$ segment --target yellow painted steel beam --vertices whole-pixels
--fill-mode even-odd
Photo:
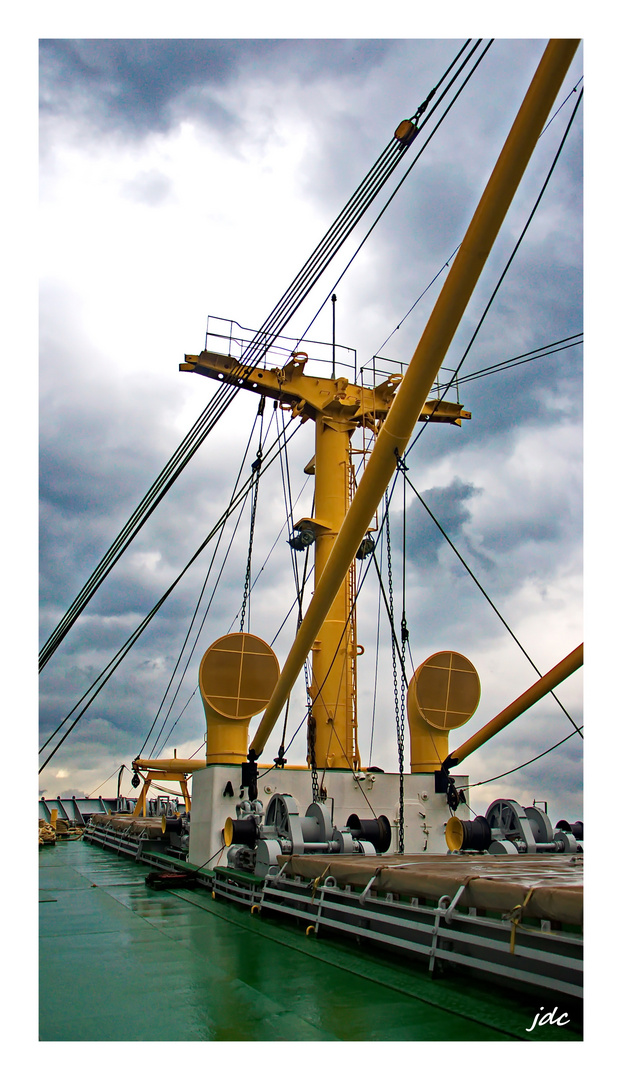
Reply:
[[[326,378],[304,374],[306,359],[300,359],[304,354],[296,354],[283,369],[254,367],[242,364],[232,356],[205,351],[198,355],[186,354],[184,363],[180,364],[180,370],[195,373],[233,385],[239,385],[258,394],[269,397],[291,407],[295,414],[313,418],[320,415],[329,415],[352,420],[355,426],[375,427],[378,420],[384,419],[393,401],[402,376],[395,375],[373,388],[351,383],[345,378]],[[421,415],[422,420],[460,425],[462,420],[471,418],[471,414],[458,403],[432,399],[424,404]]]
[[[343,579],[347,573],[379,502],[396,468],[397,459],[404,451],[479,277],[579,43],[575,40],[553,40],[548,44],[416,350],[378,437],[341,530],[297,635],[274,692],[251,744],[250,751],[255,758],[260,754],[284,706]]]
[[[151,784],[151,779],[146,779],[144,782],[136,802],[132,816],[138,818],[146,815],[146,797]]]
[[[479,748],[573,673],[583,664],[583,643],[503,710],[487,724],[447,757],[443,763],[449,769],[459,764],[469,755]]]
[[[368,388],[348,381],[345,377],[329,378],[305,374],[305,366],[308,358],[306,353],[296,352],[283,368],[266,368],[244,365],[232,357],[205,351],[198,356],[187,355],[179,370],[196,372],[235,385],[240,385],[255,392],[278,400],[291,406],[295,414],[311,416],[330,413],[336,417],[353,419],[355,427],[365,418],[384,417],[390,408],[401,376],[393,376],[375,388]]]
[[[184,798],[185,807],[186,813],[191,813],[191,799],[186,779],[185,778],[179,781],[182,794]]]
[[[352,683],[356,665],[356,638],[353,609],[353,583],[351,574],[346,574],[336,590],[326,618],[319,629],[312,646],[312,715],[315,722],[311,732],[315,743],[315,760],[318,768],[358,768],[359,763],[355,758],[355,741],[356,721]],[[315,590],[317,588],[350,505],[350,425],[327,422],[319,415],[315,422],[316,433],[315,476],[315,504],[317,517],[325,526],[316,531],[315,550]]]
[[[205,768],[206,764],[205,759],[185,759],[175,757],[167,759],[147,759],[137,758],[132,763],[132,769],[145,769],[156,770],[160,772],[188,773],[192,773]]]
[[[188,759],[179,759],[175,758],[166,760],[162,759],[151,764],[156,766],[150,769],[145,778],[132,815],[134,817],[146,816],[146,801],[148,792],[151,786],[152,782],[165,780],[179,783],[181,791],[185,803],[186,813],[191,811],[191,799],[188,788],[187,781],[188,770],[182,771],[177,764],[173,770],[166,767],[179,761],[183,765],[188,764]],[[134,766],[144,768],[149,766],[145,760],[140,764],[141,759],[135,759]],[[195,768],[191,771],[198,771],[206,768],[205,762],[197,764],[193,762]]]

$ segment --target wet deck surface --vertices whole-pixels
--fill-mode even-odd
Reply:
[[[546,1027],[527,1034],[537,1009],[556,1002],[504,999],[503,992],[455,978],[431,979],[426,970],[374,956],[345,944],[305,935],[299,927],[252,915],[245,909],[214,900],[203,890],[160,892],[144,886],[149,867],[82,842],[71,841],[40,850],[40,1040],[47,1041],[493,1041],[524,1039],[559,1042],[581,1038],[580,1005],[570,1007],[570,1023],[564,1028]]]

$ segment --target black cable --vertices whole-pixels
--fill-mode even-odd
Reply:
[[[169,691],[181,662],[184,651],[192,630],[214,563],[224,532],[226,520],[223,520],[220,532],[212,556],[186,635],[181,647],[177,660],[151,727],[137,756],[142,757],[148,740],[163,708]],[[237,489],[248,454],[258,418],[256,414],[238,473],[234,484],[230,502],[233,498]],[[157,744],[161,736],[181,686],[188,664],[185,668],[177,690],[172,700],[158,735],[154,743],[151,756],[155,756]],[[245,499],[240,510],[236,527],[239,522],[246,503]],[[231,540],[223,561],[223,565],[236,532],[235,528]]]
[[[223,414],[235,391],[223,385],[216,393],[175,452],[91,575],[41,650],[39,671],[45,666],[105,578],[179,476],[191,458]],[[215,409],[220,409],[214,418]],[[229,398],[223,401],[228,392]]]
[[[230,551],[236,532],[245,509],[249,493],[247,491],[241,507],[215,583],[192,648],[188,657],[176,691],[154,742],[150,757],[157,757],[157,746],[160,740],[178,694],[200,636],[205,620],[208,615]],[[182,656],[196,618],[208,579],[212,569],[226,522],[224,520],[217,542],[188,630],[177,661],[158,710],[140,751],[137,757],[141,758],[147,742],[151,735],[175,675],[181,662]]]
[[[547,346],[543,346],[509,359],[465,375],[460,380],[461,385],[498,372],[508,370],[535,360],[540,359],[577,346],[583,344],[583,334],[579,333],[552,343]],[[453,379],[437,386],[438,390],[448,389],[454,384]],[[571,340],[576,338],[581,340]]]
[[[220,528],[223,518],[228,517],[248,493],[252,479],[251,477],[238,494],[235,500],[227,509],[180,573],[158,602],[104,669],[86,692],[48,738],[41,748],[40,754],[92,691],[92,696],[40,768],[39,773],[46,766],[87,709],[162,606],[182,578]],[[276,452],[265,467],[271,465],[276,457]],[[289,441],[300,427],[294,429],[288,438]]]
[[[458,245],[450,256],[421,293],[394,329],[380,346],[374,355],[374,359],[386,345],[392,336],[400,329],[402,325],[443,272],[444,270],[448,268],[452,260],[457,253],[461,245]],[[361,371],[365,368],[366,364],[362,366]]]
[[[307,295],[408,149],[411,142],[397,142],[392,139],[339,216],[245,350],[232,376],[240,373],[246,365],[256,366]],[[46,642],[39,654],[39,671],[44,667],[105,578],[228,407],[240,387],[223,383],[143,500]],[[427,99],[431,97],[456,62],[455,59]],[[419,108],[418,114],[427,106],[427,101]],[[218,409],[215,419],[211,415]],[[464,51],[464,45],[458,55]]]
[[[492,40],[488,44],[450,103],[405,173],[386,202],[382,210],[375,219],[343,270],[332,286],[329,292],[324,299],[299,340],[306,338],[309,330],[345,275],[354,260],[395,197],[424,151],[446,117],[491,46]],[[435,109],[440,102],[440,98]]]
[[[553,122],[558,114],[563,108],[566,103],[578,89],[579,85],[583,82],[583,76],[581,76],[575,85],[565,98],[560,104],[557,110],[552,115],[543,129],[541,136],[545,133],[548,128]]]
[[[361,784],[360,780],[355,770],[349,762],[350,771],[359,788],[360,793],[363,797],[369,808],[374,819],[378,821],[378,816],[375,811]],[[347,754],[342,744],[336,729],[333,724],[333,732],[342,752],[347,761]]]
[[[401,666],[403,679],[408,683],[408,676],[406,671],[405,662],[402,656],[395,628],[394,617],[389,599],[386,594],[380,568],[376,559],[375,550],[372,554],[372,560],[377,572],[380,592],[385,605],[391,631],[393,645]]]
[[[168,710],[165,721],[169,718],[178,695],[181,691],[182,685],[198,643],[208,614],[212,604],[238,529],[240,521],[245,509],[246,499],[245,499],[240,510],[237,520],[233,528],[231,537],[222,561],[221,566],[200,624],[193,644],[188,656],[176,690]],[[178,663],[179,664],[197,615],[198,611],[215,559],[218,547],[224,531],[224,524],[213,555],[207,573],[184,643],[180,652]],[[260,414],[258,410],[247,445],[246,451],[234,487],[234,491],[240,479],[246,457],[249,449],[257,419]],[[171,736],[173,731],[195,693],[195,690],[172,726],[167,736],[167,741]],[[151,756],[156,756],[158,743],[162,744],[162,737],[163,725],[154,746]],[[253,580],[251,586],[251,592],[266,565],[265,561],[264,564]],[[264,439],[268,437],[272,421],[271,417]],[[283,436],[291,420],[283,428]],[[233,622],[241,615],[239,610]],[[162,706],[168,690],[168,686],[163,699]],[[170,688],[172,680],[168,683]],[[267,558],[270,558],[271,551]]]
[[[458,558],[469,575],[482,594],[531,665],[538,676],[542,679],[542,674],[497,608],[469,567],[434,515],[408,477],[406,477],[408,483],[428,514]],[[549,692],[575,728],[575,732],[579,734],[579,729],[574,721],[552,690]]]
[[[438,401],[442,401],[451,386],[457,383],[457,376],[468,355],[506,275],[515,257],[530,224],[543,197],[568,136],[583,95],[583,91],[581,91],[563,135],[556,153],[538,196],[516,243],[466,348],[447,388]],[[414,438],[404,454],[404,459],[408,455],[425,429],[425,426]]]
[[[293,510],[291,488],[291,478],[289,464],[289,457],[285,451],[280,460],[282,486],[287,528],[289,539],[293,538]],[[293,548],[290,544],[290,556],[297,598],[300,596],[300,584],[296,556]]]
[[[198,687],[195,687],[179,714],[172,725],[170,730],[167,735],[167,742],[171,739],[173,731],[181,719],[197,691]],[[183,672],[178,691],[181,689],[181,685],[187,669],[187,665]],[[159,752],[157,748],[153,752],[152,756],[155,758]],[[174,700],[175,702],[177,695],[177,691]],[[170,709],[167,717],[170,715]]]
[[[258,413],[261,417],[259,444],[255,461],[252,465],[253,484],[251,488],[251,505],[249,531],[249,539],[247,559],[244,583],[239,632],[243,633],[246,614],[248,609],[248,620],[247,627],[250,634],[251,612],[250,608],[251,598],[252,557],[257,508],[263,453],[263,425],[265,397],[261,396]]]
[[[490,783],[513,773],[528,766],[546,755],[556,749],[571,738],[578,733],[580,734],[583,729],[583,725],[575,731],[571,733],[557,743],[552,746],[545,751],[526,762],[510,770],[484,781],[477,782],[473,784],[469,784],[469,788],[480,786]]]
[[[369,756],[369,765],[371,768],[375,725],[377,696],[378,674],[379,655],[380,649],[380,634],[381,596],[379,589],[378,598],[378,607],[376,625],[375,667],[374,668],[374,689],[372,703],[372,714],[370,735]],[[381,561],[379,569],[380,574],[383,554],[381,550]]]
[[[286,614],[270,643],[271,647],[273,646],[287,622],[292,613],[296,607],[300,608],[299,596],[298,594],[290,606]],[[313,573],[313,567],[311,567],[306,574],[303,580],[303,590]]]
[[[253,580],[252,588],[255,588],[258,580],[265,569],[288,522],[284,522],[271,548],[266,557],[262,566]],[[275,641],[294,608],[300,602],[297,594],[276,634],[275,634],[271,644]],[[310,576],[312,569],[307,574],[308,548],[305,554],[305,565],[303,569],[303,585],[300,594],[301,598],[304,594],[304,588]],[[229,626],[229,632],[231,632],[240,614],[240,608]],[[308,481],[308,477],[297,498],[296,503],[298,502],[301,494]]]

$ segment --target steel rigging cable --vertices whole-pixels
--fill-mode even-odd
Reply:
[[[576,732],[572,732],[555,744],[526,762],[507,771],[484,781],[480,781],[469,785],[470,788],[487,784],[509,775],[526,767],[545,756],[572,738],[574,734],[582,732],[584,726],[580,726]]]
[[[174,457],[153,486],[152,490],[157,489],[159,501],[177,477],[187,462],[203,440],[208,431],[212,429],[216,422],[224,412],[233,396],[238,393],[239,387],[236,385],[232,387],[223,385],[210,403],[180,447]],[[44,768],[59,747],[69,734],[88,707],[111,676],[113,672],[151,620],[155,615],[170,593],[174,588],[185,572],[198,556],[217,530],[218,525],[211,532],[207,538],[172,585],[159,602],[149,614],[126,643],[100,675],[91,688],[91,691],[86,692],[71,712],[61,723],[54,732],[43,745],[43,750],[62,727],[66,721],[89,693],[94,690],[90,700],[80,713],[69,729],[46,760],[40,770]],[[57,636],[52,635],[45,647],[46,651],[44,658],[42,650],[42,659],[41,668],[45,664],[82,610],[95,590],[109,571],[131,539],[142,525],[138,523],[131,535],[123,547],[118,547],[117,541],[100,566],[101,568],[105,564],[101,577],[97,581],[91,591],[85,599],[83,596],[87,591],[89,585],[96,576],[100,568],[96,571],[83,591],[79,596],[82,598],[80,606],[75,600],[71,610],[72,614],[63,627],[60,624],[55,633]],[[274,311],[262,327],[256,334],[245,351],[234,372],[240,372],[244,370],[247,374],[249,370],[247,366],[249,359],[261,352],[265,353],[271,342],[265,335],[270,335],[274,334],[275,339],[278,335],[279,331],[274,329],[271,323],[274,313],[278,310],[274,308]],[[456,64],[457,60],[466,47],[466,45],[462,47],[459,53],[435,88],[431,91],[426,100],[419,109],[413,118],[417,123],[421,114],[427,106],[436,90],[444,80],[451,69]],[[377,190],[380,190],[380,188],[394,169],[401,157],[412,141],[412,137],[400,146],[398,155],[393,155],[389,170],[382,178],[382,182]],[[437,104],[431,112],[433,112],[447,92],[459,73],[464,67],[467,62],[474,54],[480,43],[479,41],[471,51],[468,57],[442,94]],[[199,436],[194,444],[190,448],[180,465],[179,463],[181,450],[186,448],[190,438],[195,432],[199,432]],[[340,217],[350,225],[348,208],[358,196],[358,191],[350,201],[347,208]],[[201,433],[201,421],[209,414],[210,424],[209,428],[203,433]],[[328,263],[341,245],[345,236],[339,236],[338,246],[332,251],[325,265],[328,265]],[[302,296],[298,293],[292,313],[300,304],[309,290],[307,287],[307,292]],[[434,133],[444,118],[455,101],[458,95],[457,93],[451,104],[444,114],[434,130]],[[148,509],[143,520],[146,520],[157,504],[157,502],[148,506]],[[301,273],[296,280],[306,284],[308,274]],[[214,420],[211,414],[215,410],[213,407],[215,403],[220,410]],[[139,507],[139,511],[148,501],[149,492]],[[359,219],[369,204],[369,199],[359,213]],[[368,177],[359,188],[359,190],[365,191]],[[415,135],[423,127],[426,121],[424,121],[419,128],[415,127]],[[137,520],[138,510],[131,520],[132,523]],[[466,78],[462,88],[464,88],[473,71]],[[174,465],[178,466],[174,474],[171,473],[171,469]],[[307,263],[311,264],[317,254],[315,253]],[[394,148],[394,143],[392,140],[387,150]],[[373,169],[367,177],[371,176],[377,170]],[[353,223],[348,229],[348,233],[352,231]],[[320,245],[316,252],[323,248],[324,245]],[[382,215],[379,215],[374,224],[375,225]],[[226,394],[226,399],[223,404],[221,403]],[[389,201],[393,198],[396,192],[394,192]],[[229,512],[234,508],[231,505]],[[397,191],[403,180],[398,185]],[[489,43],[485,51],[490,47]],[[366,236],[369,236],[370,229]],[[381,155],[381,160],[382,158],[386,155]],[[329,234],[334,230],[329,230]],[[480,62],[478,60],[475,66]],[[99,681],[100,685],[96,686]],[[276,308],[280,308],[279,304]]]
[[[39,660],[39,671],[44,667],[114,565],[153,512],[161,500],[177,479],[191,458],[220,418],[228,404],[231,396],[231,388],[222,386],[216,393],[166,465],[122,530],[81,590],[42,649]]]
[[[379,222],[424,151],[446,117],[491,46],[493,42],[491,40],[486,46],[471,70],[465,77],[463,82],[412,163],[399,182],[363,238],[308,325],[299,341],[306,337],[311,327],[324,307],[376,226]],[[431,111],[425,122],[429,121],[433,113],[440,103],[452,84],[481,43],[481,39],[476,44],[467,58]],[[419,132],[424,128],[423,122],[418,130]]]
[[[244,351],[233,376],[258,364],[296,311],[388,179],[426,121],[419,124],[419,118],[468,45],[467,41],[412,118],[415,122],[413,134],[409,138],[392,139],[279,302]],[[45,666],[111,569],[190,460],[238,392],[239,386],[222,385],[174,454],[42,648],[39,657],[39,671]],[[456,72],[449,85],[457,78]],[[470,58],[480,42],[471,51]]]
[[[183,655],[198,614],[202,599],[205,592],[224,533],[226,518],[223,522],[197,602],[185,637],[180,650],[179,655],[151,727],[137,756],[141,758],[162,710],[176,674],[181,664]],[[157,756],[157,746],[176,700],[203,626],[211,605],[244,510],[249,492],[243,502],[226,551],[196,638],[163,722],[149,754],[152,758]],[[233,498],[240,482],[261,409],[261,403],[254,421],[235,482],[231,498]]]
[[[461,377],[460,386],[492,374],[506,371],[529,362],[549,356],[583,344],[583,333],[578,333],[543,346],[539,347],[511,358],[478,370]],[[439,391],[448,389],[456,384],[453,378],[449,382],[442,384],[437,387]]]
[[[395,169],[415,138],[424,127],[452,84],[482,42],[478,41],[451,80],[426,118],[419,122],[428,105],[450,73],[469,44],[467,40],[445,72],[409,121],[413,126],[410,134],[392,138],[333,224],[307,261],[284,295],[268,317],[243,356],[245,363],[251,362],[267,351],[283,328],[282,319],[287,309],[291,313],[299,307],[355,226]]]
[[[42,745],[40,753],[45,749],[86,698],[89,699],[71,725],[51,752],[39,770],[40,773],[46,766],[92,702],[103,688],[121,662],[150,623],[190,567],[217,533],[223,522],[248,495],[253,480],[249,479],[230,503],[227,509],[188,562],[160,599],[88,689]],[[265,468],[269,467],[278,455],[278,449],[267,462]],[[289,440],[300,428],[293,429],[288,438]],[[270,449],[270,454],[279,440],[276,440]]]
[[[527,222],[510,258],[506,266],[502,276],[498,283],[496,288],[478,326],[476,331],[472,338],[468,348],[465,353],[461,361],[463,363],[476,335],[491,304],[503,280],[503,278],[507,272],[512,261],[516,253],[516,251],[520,243],[524,236],[528,226],[530,223],[533,217],[550,179],[554,168],[558,160],[573,121],[577,110],[581,100],[582,92],[576,104],[569,122],[566,130],[562,139],[554,160],[538,197],[529,217]],[[512,632],[507,624],[503,619],[502,620],[506,627],[523,652],[538,674],[539,674],[538,669],[526,652],[518,640]],[[579,730],[574,722],[564,707],[554,694],[552,695],[560,706],[565,714],[568,718],[575,728],[575,732]],[[392,485],[391,490],[387,498],[387,510],[395,487],[396,477],[395,477]],[[404,457],[405,458],[407,453],[411,450],[418,438],[422,434],[423,428],[417,436],[413,440]],[[357,596],[361,588],[367,572],[367,567],[364,572],[361,580],[358,587],[357,592]],[[392,625],[392,632],[394,644],[394,648],[397,644],[397,639],[396,639],[394,627]],[[399,646],[396,650],[399,657],[402,663],[403,670],[405,675],[405,672],[402,658],[399,651]],[[385,513],[382,524],[380,526],[381,530],[387,517],[387,512],[385,509]],[[480,589],[481,587],[472,574],[471,575]],[[484,591],[484,596],[488,599],[489,603],[493,603],[489,600]],[[462,560],[467,570],[466,563]],[[412,168],[413,162],[409,168]],[[458,554],[457,550],[454,548],[457,554]],[[392,621],[391,616],[390,617],[390,621]],[[333,290],[334,288],[337,286],[333,286]],[[470,569],[468,573],[471,573]],[[387,602],[385,597],[385,603]],[[331,293],[333,291],[331,288]],[[462,557],[458,555],[459,558]],[[501,616],[498,617],[503,618]]]
[[[507,262],[475,329],[450,382],[438,400],[442,401],[451,386],[457,384],[457,376],[469,353],[505,277],[509,270],[547,188],[560,157],[583,96],[583,90],[581,90],[553,160],[537,198]],[[404,454],[405,459],[409,454],[425,429],[424,427],[413,439]]]
[[[542,678],[542,673],[528,654],[501,614],[483,588],[434,515],[410,480],[406,478],[407,482],[432,520],[456,555],[472,579],[514,640],[539,677]],[[578,734],[579,728],[552,690],[548,691],[573,725]]]

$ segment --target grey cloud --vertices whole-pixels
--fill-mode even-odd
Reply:
[[[423,499],[434,515],[442,517],[444,529],[458,547],[464,538],[463,527],[472,518],[468,503],[478,491],[475,486],[456,477],[447,487],[430,489],[421,493]],[[446,542],[441,533],[421,504],[417,499],[408,511],[406,526],[406,556],[411,566],[421,571],[428,571],[438,563],[440,552],[446,549]],[[393,546],[400,552],[403,546],[403,510],[392,515]]]
[[[227,85],[239,78],[267,77],[284,80],[292,70],[314,82],[328,70],[350,79],[367,70],[391,48],[390,42],[256,40],[214,39],[141,40],[103,39],[81,40],[47,39],[41,42],[41,107],[43,116],[69,115],[92,132],[120,132],[131,138],[140,138],[154,131],[165,131],[185,113],[222,130],[233,131],[238,120],[210,95],[209,88]]]
[[[400,119],[405,99],[417,105],[455,48],[453,42],[437,43],[423,56],[410,42],[205,42],[43,42],[43,120],[70,121],[95,140],[110,135],[136,140],[190,117],[225,136],[245,121],[214,102],[214,92],[272,79],[275,111],[284,85],[292,86],[315,118],[307,169],[300,179],[304,194],[321,206],[341,206]],[[172,425],[176,404],[175,377],[139,387],[106,375],[106,358],[95,355],[87,333],[80,337],[80,312],[68,304],[54,319],[44,302],[45,360],[42,371],[42,619],[49,632],[180,440]],[[502,470],[511,451],[514,433],[578,417],[580,370],[575,350],[463,386],[461,397],[474,418],[461,429],[428,427],[409,460],[412,481],[447,452],[455,456],[454,480],[422,493],[472,568],[503,598],[533,576],[542,576],[572,557],[578,543],[579,493],[557,491],[548,503],[531,501],[517,523],[492,520],[485,530],[478,527],[479,490],[458,458],[461,450]],[[42,682],[42,725],[48,732],[116,651],[198,545],[224,496],[221,462],[214,463],[207,445],[125,557],[46,669]],[[488,105],[474,111],[471,98],[452,128],[457,164],[448,177],[439,158],[426,158],[409,192],[384,219],[382,236],[374,234],[354,316],[343,309],[342,339],[359,347],[362,328],[375,346],[404,314],[464,230],[460,200],[475,202],[481,162],[473,163],[469,138],[476,134],[490,140],[483,155],[494,155],[508,105],[488,97]],[[577,242],[548,242],[545,228],[530,235],[468,356],[465,374],[580,328],[581,280],[576,268]],[[112,742],[124,754],[136,753],[153,719],[185,634],[207,561],[174,594],[78,727],[80,756],[86,758],[90,734],[99,750]],[[499,623],[422,508],[415,504],[407,522],[408,577],[416,600],[411,616],[413,653],[425,655],[448,642],[468,654],[473,641],[484,648],[499,635]],[[226,562],[223,595],[213,607],[205,629],[205,645],[227,629],[241,598],[244,553]],[[448,358],[448,366],[457,364],[511,249],[511,238],[497,251]],[[288,606],[289,552],[283,540],[262,580],[272,587],[266,607]],[[171,193],[160,173],[138,171],[122,194],[158,207]],[[553,197],[553,206],[574,222],[578,205],[571,186],[581,163],[574,148]],[[421,320],[416,313],[391,343],[387,355],[409,360]],[[203,731],[202,705],[195,699],[175,731],[180,740]],[[496,78],[511,45],[502,43],[489,54],[488,78]],[[196,655],[178,704],[179,710],[196,685]],[[147,571],[134,556],[155,552],[161,561]],[[531,204],[527,198],[511,226],[515,237]],[[541,50],[538,42],[518,46],[529,60]],[[267,612],[268,638],[278,627],[277,610]],[[393,519],[393,542],[399,552],[402,521]],[[80,360],[87,354],[95,375],[87,379]],[[369,644],[374,634],[361,613],[360,626]],[[292,465],[292,474],[311,457],[311,449]],[[232,411],[225,424],[245,426]],[[273,488],[262,508],[282,496]],[[286,653],[290,630],[277,643]],[[249,297],[234,295],[231,303],[246,304]],[[533,180],[528,193],[533,200],[539,184]],[[91,712],[100,726],[89,727]]]
[[[170,121],[171,103],[190,86],[198,82],[216,85],[226,80],[237,66],[235,51],[228,42],[121,40],[45,40],[41,42],[41,79],[43,115],[66,114],[79,118],[93,130],[123,130],[128,135],[139,137],[154,130],[165,131]]]
[[[152,207],[160,205],[166,201],[171,195],[173,188],[171,180],[163,174],[155,170],[141,172],[123,186],[122,193],[137,202],[144,203]]]

